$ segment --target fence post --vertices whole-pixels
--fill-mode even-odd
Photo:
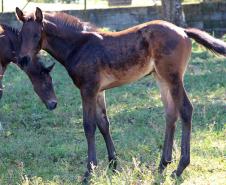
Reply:
[[[87,0],[84,0],[84,10],[88,9],[87,8]]]
[[[2,6],[1,9],[3,13],[4,10],[4,0],[1,1]]]

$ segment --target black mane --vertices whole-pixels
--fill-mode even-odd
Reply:
[[[0,25],[3,29],[8,31],[14,34],[19,35],[19,30],[15,28],[5,24],[0,24]]]

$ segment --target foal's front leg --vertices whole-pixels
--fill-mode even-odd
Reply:
[[[83,123],[85,135],[87,140],[88,148],[88,160],[87,167],[88,171],[85,174],[85,178],[87,178],[92,170],[97,164],[96,154],[95,139],[96,121],[97,123],[96,112],[96,95],[89,92],[89,90],[83,89],[85,90],[81,90],[82,101],[83,109]]]

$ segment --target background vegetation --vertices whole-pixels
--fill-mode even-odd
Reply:
[[[31,0],[29,1],[38,2],[45,2],[50,3],[57,2],[72,3],[76,3],[85,1],[83,0]],[[223,0],[180,0],[181,2],[185,2],[189,3],[194,2],[220,2],[220,1],[222,2]],[[159,2],[162,0],[139,0],[141,1],[148,2],[146,1],[155,2]],[[109,0],[93,0],[97,3],[107,1]],[[91,0],[87,0],[87,2],[89,1]],[[120,0],[122,1],[124,0]]]
[[[96,136],[97,140],[97,150],[99,165],[91,179],[91,184],[161,184],[210,184],[223,185],[226,181],[226,145],[225,141],[226,129],[226,90],[225,86],[226,58],[217,57],[194,44],[192,57],[185,78],[185,87],[194,106],[193,127],[191,145],[191,164],[186,170],[181,178],[175,179],[170,178],[171,172],[176,168],[180,154],[180,125],[179,121],[175,139],[173,156],[174,161],[167,169],[163,176],[159,176],[156,172],[162,149],[165,123],[163,110],[158,89],[153,78],[149,76],[137,82],[106,91],[108,111],[111,122],[111,129],[119,159],[118,172],[114,175],[107,168],[107,157],[106,148],[102,137],[98,131]],[[30,81],[20,70],[13,65],[9,66],[4,78],[4,95],[0,103],[0,185],[56,184],[80,184],[86,164],[86,153],[87,147],[82,125],[82,110],[79,92],[74,86],[63,67],[57,64],[52,73],[55,88],[58,99],[58,108],[52,112],[49,112],[34,93]],[[45,62],[54,60],[49,56],[45,56]]]
[[[0,6],[1,12],[13,12],[15,11],[15,7],[26,8],[23,10],[29,11],[34,9],[38,6],[47,11],[48,10],[54,11],[64,10],[85,9],[85,7],[84,0],[30,0],[28,4],[28,0],[13,0],[13,4],[12,5],[12,0],[3,0],[1,1],[0,2]],[[87,0],[86,3],[86,9],[99,9],[113,7],[109,5],[108,0]],[[128,7],[133,6],[131,7],[148,6],[159,5],[161,4],[161,0],[132,0],[132,4],[130,5],[131,4],[125,5]],[[192,3],[209,2],[224,2],[224,0],[182,0],[182,3],[188,4]],[[118,0],[111,0],[114,1],[118,2]],[[118,7],[120,6],[112,6],[114,7]]]
[[[37,2],[45,2],[49,3],[56,2],[60,2],[71,3],[78,2],[82,2],[85,0],[32,0],[30,1]],[[180,0],[183,2],[201,2],[206,0]],[[160,2],[161,0],[140,0],[143,1],[158,2],[158,1]],[[96,3],[101,2],[107,1],[109,0],[94,0]],[[212,2],[221,1],[219,0],[207,0],[205,1]],[[87,0],[88,3],[89,0]],[[122,1],[124,0],[120,0]]]

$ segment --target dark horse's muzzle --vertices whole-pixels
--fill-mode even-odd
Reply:
[[[52,101],[48,101],[46,105],[47,109],[52,110],[54,110],[57,106],[57,101],[55,100],[50,100]]]

